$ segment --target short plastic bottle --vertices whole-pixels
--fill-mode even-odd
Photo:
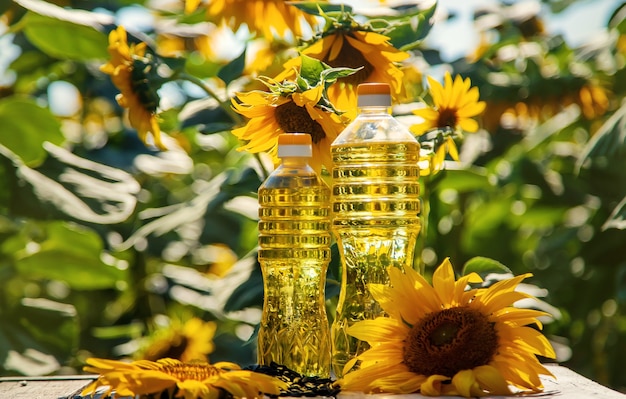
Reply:
[[[345,364],[368,348],[367,342],[358,340],[347,333],[347,328],[356,322],[383,316],[384,312],[370,294],[367,287],[369,283],[389,284],[387,269],[390,265],[401,269],[413,267],[414,250],[420,229],[419,169],[418,165],[420,145],[408,129],[391,115],[391,99],[389,85],[377,83],[359,85],[357,89],[358,112],[356,117],[335,140],[331,146],[333,165],[333,183],[331,200],[333,212],[332,230],[337,240],[341,258],[342,276],[336,316],[331,329],[333,372],[338,377],[343,376]]]
[[[330,257],[330,188],[315,172],[308,163],[312,153],[311,135],[303,133],[280,134],[278,141],[278,153],[281,163],[258,189],[259,209],[259,248],[258,257],[262,270],[264,282],[264,297],[263,310],[258,337],[258,361],[262,366],[275,362],[306,376],[330,377],[331,350],[329,326],[325,308],[325,280]]]

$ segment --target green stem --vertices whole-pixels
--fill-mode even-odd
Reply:
[[[181,73],[176,76],[176,78],[188,81],[198,86],[204,91],[211,97],[216,100],[222,109],[226,112],[233,122],[238,123],[244,122],[241,116],[234,111],[229,102],[224,101],[201,79],[192,75],[185,73]]]

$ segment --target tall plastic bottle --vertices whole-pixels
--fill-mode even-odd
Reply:
[[[413,254],[420,228],[419,169],[419,144],[407,128],[390,114],[391,102],[389,85],[380,83],[360,84],[357,90],[358,114],[354,121],[346,127],[331,145],[333,168],[332,206],[334,215],[332,229],[337,240],[341,257],[342,271],[341,289],[338,301],[336,317],[331,329],[331,336],[333,347],[332,364],[335,375],[340,377],[347,362],[368,348],[368,344],[348,335],[346,329],[357,321],[372,319],[385,314],[369,293],[367,285],[371,283],[388,284],[387,266],[394,266],[402,269],[413,267]]]
[[[286,366],[304,375],[330,377],[331,357],[330,330],[325,308],[325,279],[330,257],[330,189],[308,164],[312,151],[311,136],[306,133],[280,134],[278,141],[278,156],[282,161],[258,190],[259,206],[259,247],[258,258],[261,265],[264,281],[264,297],[263,310],[258,337],[258,362],[262,365],[269,365],[272,361]]]

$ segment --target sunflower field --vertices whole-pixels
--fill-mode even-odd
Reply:
[[[224,0],[0,0],[0,375],[79,374],[89,357],[156,361],[162,359],[226,361],[246,365],[256,363],[256,338],[263,300],[263,280],[257,257],[258,188],[274,167],[279,132],[308,132],[313,138],[313,166],[330,182],[330,143],[356,115],[356,87],[363,82],[388,82],[392,91],[394,115],[416,135],[423,149],[421,185],[423,226],[416,253],[428,280],[440,263],[449,257],[460,275],[464,265],[481,263],[485,273],[496,269],[517,274],[533,273],[522,288],[542,300],[531,305],[552,315],[542,330],[556,351],[556,361],[604,385],[626,392],[626,195],[626,6],[620,1],[546,0],[510,1],[362,0],[342,1]],[[326,283],[327,313],[332,318],[339,294],[340,262],[335,245]]]

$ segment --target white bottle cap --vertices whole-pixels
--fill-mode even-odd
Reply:
[[[377,107],[391,107],[391,93],[389,84],[385,83],[363,83],[358,85],[357,90],[357,106],[358,108],[370,106]]]
[[[289,157],[305,157],[309,158],[312,157],[312,140],[311,135],[304,133],[287,133],[283,134],[280,134],[278,138],[278,158]]]

